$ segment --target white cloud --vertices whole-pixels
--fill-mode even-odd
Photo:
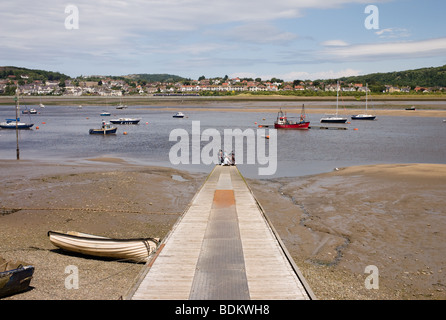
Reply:
[[[348,43],[342,40],[327,40],[329,41],[322,42],[321,45],[328,47],[339,47],[348,46]]]
[[[298,38],[297,34],[280,30],[272,24],[263,22],[264,23],[256,22],[254,23],[244,24],[235,27],[231,29],[224,34],[228,39],[245,42],[245,43],[268,44],[288,44],[292,41]]]
[[[379,36],[379,38],[385,38],[389,39],[396,38],[406,38],[410,36],[410,32],[407,29],[403,28],[386,28],[375,32],[375,34]]]
[[[367,61],[379,59],[397,59],[420,58],[430,57],[438,55],[446,55],[446,37],[444,38],[430,39],[417,41],[395,42],[372,44],[351,45],[345,47],[331,48],[323,53],[323,56],[328,59],[347,61],[358,60],[363,61]]]

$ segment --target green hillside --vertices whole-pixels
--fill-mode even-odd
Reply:
[[[11,76],[15,76],[15,79],[22,79],[21,76],[25,76],[29,77],[25,81],[30,82],[36,80],[63,81],[71,78],[64,74],[57,72],[32,69],[23,68],[10,66],[5,66],[0,68],[0,79],[5,79]]]
[[[133,80],[144,80],[150,83],[151,82],[177,82],[187,80],[187,79],[176,75],[166,74],[133,74],[131,75],[125,76],[125,78],[129,78]]]
[[[377,73],[360,76],[346,77],[339,79],[342,81],[356,83],[367,83],[372,86],[377,85],[410,86],[413,90],[416,86],[427,87],[446,87],[446,65],[439,67],[423,68],[419,69],[385,73]]]

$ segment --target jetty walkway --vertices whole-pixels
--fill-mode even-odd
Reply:
[[[261,208],[236,166],[216,166],[192,200],[187,209],[164,240],[157,251],[146,265],[132,288],[124,298],[135,300],[264,300],[315,299],[314,295],[292,259],[266,218]]]

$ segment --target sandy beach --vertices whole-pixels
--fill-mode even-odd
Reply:
[[[352,167],[314,176],[265,180],[248,180],[248,183],[304,275],[318,299],[324,300],[361,299],[446,299],[446,245],[442,239],[446,228],[445,205],[446,165],[424,164],[402,164]],[[47,235],[48,230],[71,230],[118,238],[143,237],[164,237],[184,210],[192,197],[205,180],[207,174],[187,172],[166,168],[131,165],[121,159],[99,158],[77,163],[58,164],[26,161],[2,161],[0,165],[0,183],[5,187],[0,189],[0,255],[7,259],[31,262],[36,269],[31,285],[32,290],[6,298],[12,300],[119,300],[131,286],[144,265],[127,262],[104,260],[69,254],[58,249],[49,242]],[[367,289],[365,268],[370,265],[376,266],[379,271],[379,289]],[[67,266],[76,266],[79,271],[79,289],[66,289],[65,284]]]
[[[0,190],[0,255],[7,260],[20,260],[33,264],[35,268],[34,278],[31,283],[33,289],[27,292],[6,298],[12,300],[73,300],[116,300],[126,293],[141,270],[143,264],[95,259],[63,253],[50,243],[46,232],[53,230],[68,231],[72,230],[115,238],[164,237],[181,214],[206,177],[206,174],[192,174],[167,168],[138,166],[133,166],[120,159],[100,158],[82,163],[64,164],[44,163],[24,160],[0,162],[0,183],[4,186]],[[77,266],[79,274],[79,289],[65,289],[65,279],[70,275],[64,271],[67,266]]]
[[[442,238],[446,228],[445,192],[446,188],[446,165],[428,164],[394,164],[341,168],[337,171],[313,176],[249,182],[255,194],[318,298],[324,299],[446,299],[446,246]],[[377,266],[379,274],[379,289],[367,289],[365,283],[370,272],[365,272],[366,266]]]

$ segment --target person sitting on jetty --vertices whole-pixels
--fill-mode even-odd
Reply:
[[[224,161],[223,154],[222,150],[220,149],[218,153],[219,161],[220,166],[222,164],[223,164]]]
[[[225,153],[224,151],[224,159],[222,164],[220,165],[232,165],[232,161],[231,161],[229,156],[226,151]]]

